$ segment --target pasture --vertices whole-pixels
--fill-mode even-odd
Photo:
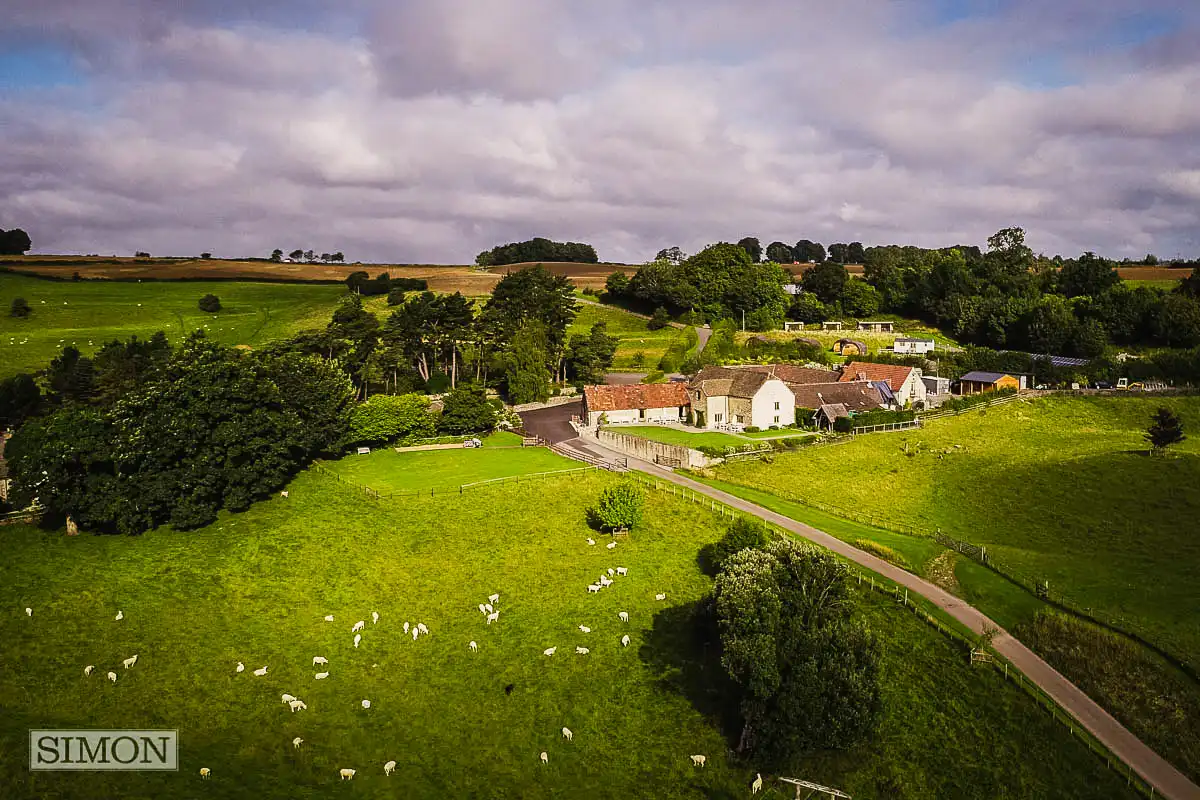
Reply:
[[[619,340],[612,367],[615,370],[626,370],[653,371],[668,348],[684,338],[684,330],[670,326],[654,331],[648,329],[646,320],[614,306],[603,306],[591,303],[579,303],[578,313],[568,330],[568,335],[586,335],[597,321],[606,323],[607,333]],[[638,364],[636,356],[642,353],[642,362]]]
[[[938,528],[952,536],[986,546],[994,561],[1069,594],[1079,606],[1095,608],[1123,619],[1130,628],[1194,664],[1200,665],[1200,587],[1193,574],[1200,552],[1194,521],[1200,513],[1200,495],[1190,489],[1200,481],[1200,439],[1193,435],[1169,457],[1148,457],[1142,435],[1156,406],[1174,407],[1192,432],[1200,418],[1200,400],[1193,398],[1045,398],[980,410],[932,422],[919,431],[862,436],[847,444],[779,455],[771,466],[757,461],[721,466],[714,477],[788,499],[809,500],[931,531]]]
[[[228,282],[157,282],[53,281],[0,272],[0,378],[44,368],[66,346],[73,345],[89,356],[107,342],[136,335],[145,339],[162,330],[175,343],[199,328],[211,338],[224,344],[257,346],[311,327],[324,327],[345,290],[343,286]],[[8,310],[14,297],[25,297],[33,312],[24,319],[10,317]],[[222,310],[213,315],[199,310],[198,300],[210,292],[221,299]]]
[[[647,426],[615,425],[608,428],[611,432],[632,435],[667,444],[696,448],[703,446],[714,447],[744,447],[762,443],[763,439],[786,438],[804,438],[804,434],[794,435],[796,431],[780,430],[741,434],[735,434],[697,429],[695,432],[662,426]]]
[[[698,507],[665,495],[651,495],[644,525],[614,551],[588,544],[583,510],[614,477],[601,474],[480,490],[469,495],[385,503],[365,501],[327,477],[308,471],[290,484],[290,498],[274,498],[193,533],[160,529],[138,537],[64,536],[25,526],[8,527],[0,541],[0,633],[6,644],[0,659],[0,782],[6,798],[187,797],[287,798],[325,796],[334,790],[375,797],[732,797],[746,794],[755,768],[732,760],[715,722],[724,709],[718,668],[685,623],[711,582],[697,567],[696,552],[721,534],[722,522]],[[1118,778],[1021,692],[990,670],[970,669],[956,646],[884,598],[864,593],[861,612],[883,641],[883,720],[873,740],[849,752],[816,754],[795,765],[795,774],[868,798],[1132,797]],[[181,765],[178,773],[29,773],[28,728],[67,728],[179,728]],[[601,570],[620,564],[630,571],[597,596],[583,591]],[[489,627],[475,606],[499,592],[499,619]],[[403,622],[425,622],[431,633],[414,641],[401,630]],[[305,701],[308,709],[292,713],[279,699],[285,691]],[[329,679],[313,680],[315,655],[327,657]],[[367,620],[360,648],[352,646],[351,624]],[[341,767],[359,771],[351,785],[336,786]],[[692,753],[707,754],[707,768],[691,767]],[[135,652],[140,660],[127,671],[118,662]],[[385,777],[382,764],[395,759],[396,774]],[[117,683],[102,674],[116,667]]]

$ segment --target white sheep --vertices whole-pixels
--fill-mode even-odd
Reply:
[[[259,669],[254,670],[253,674],[260,677],[266,675],[268,670],[267,665]]]
[[[31,617],[33,612],[31,607],[26,607],[25,610],[25,614],[26,612],[27,616]]]
[[[117,680],[117,674],[111,671],[106,674],[109,680],[115,683]]]
[[[494,621],[498,620],[499,612],[493,612],[487,615],[487,624],[491,624]]]
[[[355,634],[353,642],[354,648],[358,648],[362,638],[360,634]]]
[[[489,602],[494,604],[498,602],[500,596],[497,592],[497,594],[493,594],[488,597]]]
[[[592,546],[596,544],[596,543],[593,539],[589,537],[587,540],[587,545]]]
[[[429,630],[424,623],[418,623],[417,628],[421,634],[429,635]]]
[[[288,498],[289,494],[287,490],[284,490],[280,492],[280,496],[283,498]]]
[[[127,669],[135,665],[139,656],[136,653],[135,655],[122,661],[123,667]]]
[[[396,760],[390,760],[384,764],[384,769],[385,775],[391,775],[395,769],[396,765]]]
[[[468,643],[468,647],[474,652],[478,650],[478,647],[476,642],[472,640]]]
[[[90,676],[90,675],[94,669],[94,665],[89,665],[85,667],[84,672],[85,676]]]
[[[610,577],[614,576],[615,572],[613,568],[608,568],[607,571],[608,576]]]
[[[556,646],[554,647],[550,647],[543,651],[544,656],[553,656],[556,651]]]
[[[351,633],[355,633],[364,629],[365,627],[365,620],[360,620],[353,625]]]
[[[290,702],[289,705],[293,713],[298,710],[307,710],[307,705],[301,700],[297,699]]]
[[[329,622],[333,622],[334,620],[334,615],[327,615],[324,617],[324,621]]]
[[[694,766],[704,767],[706,762],[706,756],[702,755],[692,755],[691,759]]]
[[[119,621],[123,620],[123,611],[119,609],[114,619],[114,621]]]
[[[406,636],[409,633],[410,623],[406,621],[403,625],[403,631]]]
[[[577,646],[575,649],[576,654],[585,655],[589,654],[590,650],[585,647]]]
[[[328,671],[324,672],[316,673],[314,677],[315,680],[322,680],[327,678],[330,674]]]
[[[300,737],[295,737],[292,741],[293,745],[295,749],[299,749],[303,743],[303,739]]]
[[[562,727],[562,733],[563,737],[568,741],[573,741],[573,734],[571,730],[566,727]]]
[[[485,608],[486,613],[491,614],[494,610],[494,608],[492,604],[489,603],[484,605],[484,610]]]
[[[281,695],[281,699],[283,704],[288,704],[297,699],[297,698],[289,693],[285,693]]]
[[[371,617],[372,615],[372,618],[373,624],[377,624],[379,620],[380,616],[377,612],[373,611]]]
[[[245,670],[245,665],[240,661],[236,663],[235,672],[240,673]]]
[[[414,641],[416,641],[419,635],[419,630],[415,628],[413,628],[411,632],[412,632],[412,637]]]
[[[206,767],[202,767],[199,771],[200,777],[203,779],[209,779],[211,773],[210,769]]]
[[[618,576],[626,576],[628,571],[626,567],[619,567],[615,569]]]
[[[600,585],[603,587],[607,587],[611,585],[613,581],[604,576],[601,576],[600,581]]]
[[[313,666],[322,665],[328,664],[328,660],[324,657],[320,656],[313,657],[312,664]]]
[[[617,544],[614,540],[614,542],[607,543],[606,548],[610,550],[615,549],[615,548]]]
[[[587,586],[588,593],[597,593],[601,590],[602,586],[595,584],[591,584]]]
[[[542,763],[548,763],[548,754],[545,750],[540,753],[540,759]]]
[[[584,633],[590,633],[591,629],[588,627],[581,624],[581,625],[578,626],[579,630]]]
[[[622,611],[618,613],[619,619],[623,622],[628,622],[629,616],[628,612]]]
[[[621,642],[622,646],[627,647],[630,643],[630,637],[626,634],[621,638]]]
[[[371,705],[371,701],[367,699],[362,699],[361,704],[363,709],[370,709]]]
[[[357,770],[344,768],[339,770],[340,779],[345,780],[352,780]]]
[[[752,794],[757,794],[761,789],[763,783],[761,773],[756,773],[756,777],[751,786],[751,790]]]
[[[658,601],[662,601],[666,599],[666,594],[664,593],[660,593],[655,595],[655,600]]]
[[[481,603],[478,607],[481,613],[485,615],[489,613],[488,608],[485,604]]]

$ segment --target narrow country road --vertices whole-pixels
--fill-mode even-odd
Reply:
[[[926,598],[978,634],[986,627],[999,631],[992,642],[993,649],[1009,661],[1115,755],[1127,764],[1154,788],[1156,793],[1170,800],[1200,800],[1200,788],[1141,741],[1082,691],[998,625],[966,602],[931,583],[819,530],[722,491],[682,476],[652,463],[628,457],[629,467],[704,495],[824,547]],[[628,458],[623,454],[606,448],[593,439],[575,438],[562,443],[567,448],[612,462]]]

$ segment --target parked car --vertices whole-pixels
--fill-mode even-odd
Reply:
[[[477,448],[482,447],[482,441],[478,438],[473,438],[463,441],[463,447],[468,448]]]
[[[1096,389],[1101,389],[1110,390],[1114,388],[1114,384],[1109,381],[1098,381],[1094,384]]]

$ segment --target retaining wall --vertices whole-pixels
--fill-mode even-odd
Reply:
[[[596,434],[597,440],[607,447],[637,458],[656,463],[656,457],[668,460],[687,468],[703,468],[709,465],[710,459],[701,452],[678,445],[667,444],[632,435],[616,433],[609,430],[600,429]]]

